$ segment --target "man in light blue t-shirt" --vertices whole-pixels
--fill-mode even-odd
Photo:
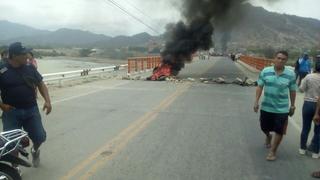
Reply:
[[[264,97],[261,104],[260,117],[260,124],[261,130],[266,134],[266,140],[265,144],[267,148],[271,148],[266,158],[266,160],[272,161],[276,160],[276,153],[277,149],[281,142],[283,136],[286,132],[287,125],[288,121],[288,115],[292,116],[294,112],[295,108],[296,87],[295,75],[294,71],[285,66],[288,59],[288,53],[285,51],[280,51],[276,53],[274,61],[274,66],[264,68],[259,75],[258,84],[256,91],[256,100],[254,106],[254,111],[258,113],[259,107],[259,100],[264,89]],[[271,144],[272,140],[272,136],[269,132],[275,132],[273,143]],[[289,96],[291,104],[289,107]]]

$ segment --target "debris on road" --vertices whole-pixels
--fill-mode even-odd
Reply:
[[[195,82],[195,79],[190,77],[188,77],[187,80],[193,82]]]
[[[245,77],[242,79],[238,77],[231,81],[225,80],[229,78],[222,76],[224,77],[210,78],[201,78],[197,79],[190,77],[184,78],[180,78],[176,76],[166,76],[168,77],[163,76],[163,77],[158,78],[157,81],[161,81],[177,83],[191,82],[196,83],[198,82],[206,84],[234,84],[242,86],[257,86],[257,82],[247,77]],[[141,80],[147,80],[148,82],[149,78],[148,77],[134,76],[124,76],[123,75],[122,80],[136,80],[134,81]]]
[[[243,86],[257,86],[257,82],[252,80],[247,77],[246,77],[243,79],[242,79],[238,77],[233,81],[229,82],[224,79],[226,78],[220,77],[215,79],[204,78],[200,78],[200,82],[207,84],[237,84]]]

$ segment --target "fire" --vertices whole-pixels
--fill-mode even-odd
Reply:
[[[146,79],[150,80],[155,81],[161,80],[165,80],[166,77],[172,76],[172,70],[170,65],[166,64],[161,64],[153,70],[153,74],[148,78]]]

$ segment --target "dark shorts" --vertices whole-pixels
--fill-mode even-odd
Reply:
[[[28,135],[33,142],[34,143],[40,144],[46,140],[46,133],[43,127],[39,110],[37,106],[34,106],[34,107],[26,109],[13,109],[7,112],[3,112],[2,117],[3,127],[3,131],[11,130],[15,129],[19,129],[23,128],[28,134]]]
[[[273,132],[282,135],[286,134],[286,131],[288,123],[288,113],[272,113],[261,110],[260,113],[260,126],[262,131],[266,133]]]

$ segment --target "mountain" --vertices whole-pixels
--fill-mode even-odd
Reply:
[[[305,18],[291,15],[269,12],[262,8],[247,4],[243,7],[244,12],[237,23],[230,29],[226,30],[218,27],[216,30],[216,44],[221,48],[226,41],[228,49],[234,49],[256,47],[261,48],[272,47],[276,49],[282,48],[299,50],[317,47],[320,48],[320,21],[312,18]]]
[[[270,12],[260,7],[255,7],[249,4],[246,4],[241,7],[241,11],[234,9],[229,12],[232,15],[230,19],[222,19],[221,22],[226,22],[227,26],[215,25],[214,42],[215,48],[219,50],[223,49],[231,51],[242,49],[265,48],[271,47],[275,49],[283,48],[292,49],[299,51],[303,49],[308,49],[320,46],[320,21],[312,18],[306,18],[290,15]],[[151,41],[157,44],[163,44],[162,36],[152,36],[147,33],[142,33],[131,36],[120,36],[112,37],[87,31],[68,29],[60,29],[56,31],[50,31],[40,30],[30,27],[6,21],[0,21],[0,45],[6,45],[11,42],[16,41],[21,41],[29,45],[34,45],[60,47],[83,47],[90,48],[94,47],[101,48],[116,48],[132,46],[142,46],[146,47]]]
[[[93,44],[93,46],[98,47],[118,47],[137,46],[142,45],[146,46],[146,45],[153,37],[147,33],[143,32],[145,33],[141,33],[131,36],[117,36],[113,38],[106,40],[100,41]]]
[[[56,31],[30,36],[11,38],[10,40],[2,41],[6,44],[8,44],[15,41],[20,41],[28,45],[39,46],[86,46],[86,44],[94,43],[98,41],[111,39],[111,37],[99,34],[95,34],[88,31],[75,30],[71,29],[67,29],[63,28],[65,29],[60,29]]]
[[[8,40],[13,38],[24,37],[37,36],[46,34],[50,33],[50,31],[40,30],[27,26],[15,23],[12,23],[8,21],[2,20],[0,20],[0,41]]]
[[[65,28],[54,31],[45,31],[32,28],[24,25],[13,23],[6,21],[0,21],[0,45],[7,45],[11,43],[16,41],[20,41],[27,45],[36,46],[68,47],[78,47],[89,48],[93,47],[106,48],[116,48],[130,46],[145,46],[153,37],[147,33],[141,33],[131,36],[120,36],[112,37],[100,34],[97,34],[87,31],[78,30]]]

